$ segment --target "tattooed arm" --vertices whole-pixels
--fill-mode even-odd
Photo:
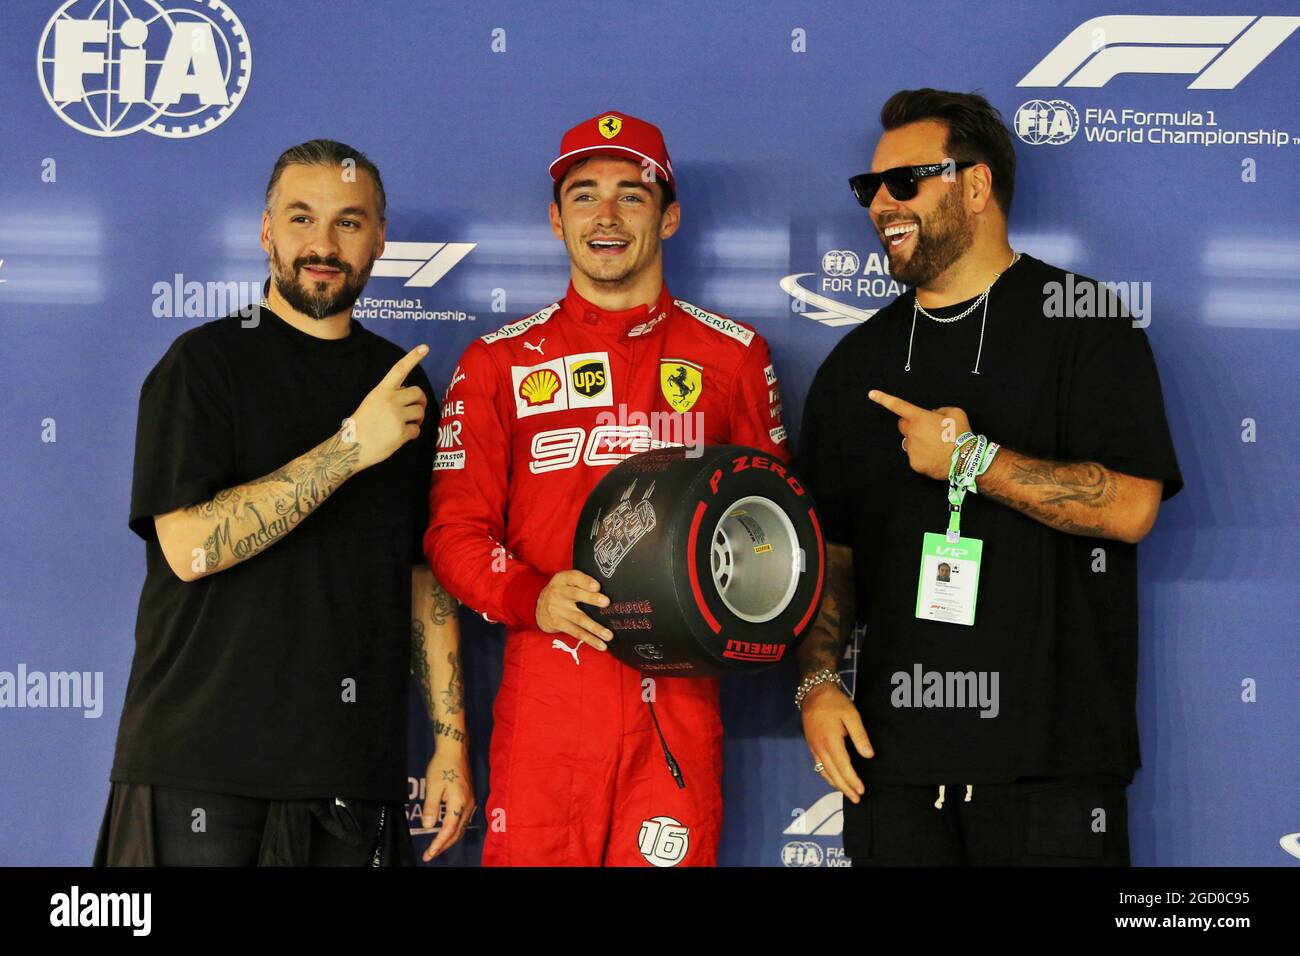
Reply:
[[[979,495],[997,501],[1057,530],[1078,535],[1113,539],[1136,544],[1151,530],[1157,515],[1162,493],[1162,482],[1136,477],[1111,470],[1092,462],[1066,463],[1033,458],[1004,447],[977,484]]]
[[[422,344],[398,361],[370,393],[339,431],[314,448],[264,477],[216,493],[215,498],[154,517],[158,541],[168,564],[181,580],[188,582],[227,569],[263,551],[292,530],[353,474],[387,459],[406,442],[418,436],[428,397],[420,386],[401,386],[428,349]]]
[[[427,565],[421,564],[414,567],[412,573],[412,670],[420,687],[421,697],[433,726],[440,751],[444,741],[463,747],[467,746],[462,677],[459,650],[459,631],[456,602],[436,581]]]
[[[832,682],[826,682],[815,687],[805,696],[802,707],[802,721],[805,738],[822,777],[856,804],[865,788],[852,766],[844,740],[846,735],[851,738],[859,754],[867,759],[875,755],[855,704]],[[809,634],[796,652],[801,676],[809,676],[824,669],[837,672],[856,616],[853,586],[853,556],[851,548],[828,543],[825,590],[819,614]]]
[[[437,748],[426,769],[425,790],[421,803],[423,828],[432,829],[439,821],[439,806],[443,807],[438,835],[424,852],[423,859],[429,861],[459,840],[474,813],[474,795],[470,776],[462,675],[459,652],[459,631],[456,602],[438,583],[427,565],[419,564],[412,569],[411,665],[434,730]]]
[[[845,546],[828,543],[826,577],[823,599],[818,615],[808,635],[797,651],[800,676],[806,677],[825,669],[834,672],[838,670],[855,617],[855,603],[852,581],[852,550]]]
[[[344,442],[342,430],[315,448],[262,478],[221,491],[211,500],[154,517],[159,543],[169,564],[180,579],[188,582],[228,568],[263,551],[292,530],[358,469],[359,447],[355,442]]]
[[[1162,482],[1123,474],[1093,462],[1067,463],[1036,459],[1003,447],[986,473],[977,480],[978,494],[999,502],[1057,530],[1076,535],[1108,538],[1135,544],[1149,532],[1157,516],[1163,488]],[[955,406],[926,410],[880,390],[870,390],[867,397],[898,416],[898,429],[904,437],[901,447],[914,471],[946,482],[957,437],[972,430],[966,411]]]

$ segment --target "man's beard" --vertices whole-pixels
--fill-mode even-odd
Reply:
[[[279,292],[293,309],[314,319],[319,320],[350,309],[359,297],[369,279],[374,262],[373,257],[359,273],[337,257],[306,256],[294,260],[292,269],[287,269],[272,244],[271,253],[272,277]],[[329,292],[327,283],[307,279],[301,276],[302,267],[313,265],[327,266],[341,271],[344,278],[342,286],[334,293]]]
[[[918,224],[913,251],[904,263],[896,264],[894,256],[890,255],[890,275],[897,281],[913,287],[923,287],[934,281],[965,253],[973,244],[973,230],[963,211],[959,188],[949,187],[948,191],[932,215]]]

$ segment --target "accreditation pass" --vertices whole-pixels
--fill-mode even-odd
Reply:
[[[952,542],[947,534],[927,532],[924,536],[919,576],[915,617],[922,619],[973,626],[974,621],[982,547],[982,540],[963,536]]]

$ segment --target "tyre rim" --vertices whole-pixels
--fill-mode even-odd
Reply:
[[[794,527],[786,513],[770,498],[751,496],[736,501],[718,521],[711,540],[711,572],[717,593],[727,608],[740,619],[752,623],[762,623],[777,617],[790,603],[798,585],[802,562],[802,553]]]

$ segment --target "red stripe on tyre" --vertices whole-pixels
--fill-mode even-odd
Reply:
[[[688,571],[690,584],[697,607],[714,633],[721,632],[721,625],[705,602],[698,573],[697,549],[698,533],[707,506],[705,501],[700,501],[694,514],[688,540]]]
[[[822,534],[817,516],[814,509],[810,507],[808,511],[817,540],[818,554],[818,577],[812,600],[806,613],[794,628],[793,632],[796,636],[800,634],[808,623],[818,604],[822,590],[825,566],[824,546]]]

